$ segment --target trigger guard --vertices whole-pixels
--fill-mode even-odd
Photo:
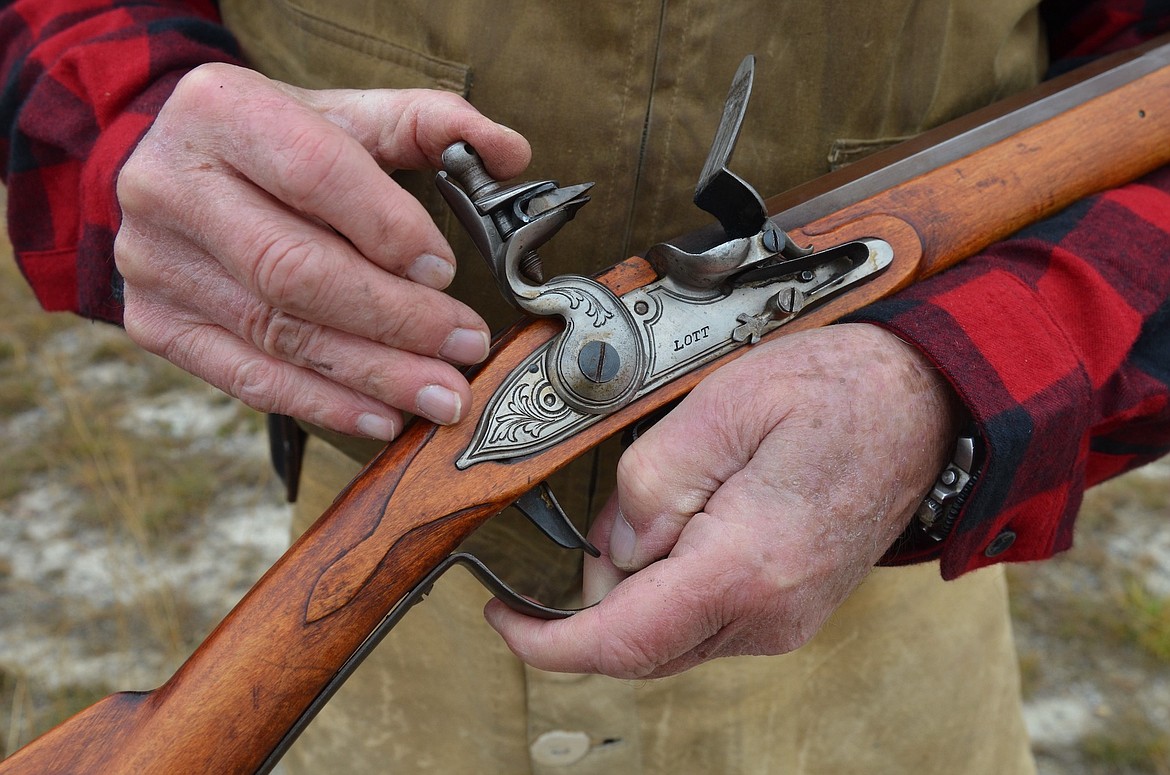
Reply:
[[[522,596],[511,588],[478,558],[468,553],[458,552],[451,555],[433,571],[428,578],[432,580],[454,565],[459,564],[468,569],[485,588],[514,611],[535,618],[546,620],[557,620],[567,618],[591,606],[580,609],[563,609],[547,606]]]

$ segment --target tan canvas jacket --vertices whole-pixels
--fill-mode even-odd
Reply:
[[[222,10],[250,62],[271,77],[308,87],[421,87],[458,91],[487,115],[522,132],[535,148],[529,178],[553,178],[564,184],[596,180],[591,201],[544,252],[550,272],[593,272],[710,220],[690,202],[734,69],[746,53],[758,56],[755,92],[733,161],[734,169],[768,197],[866,152],[914,134],[1038,81],[1045,56],[1034,0],[865,0],[724,1],[608,0],[533,3],[516,0],[224,0]],[[454,290],[498,325],[513,318],[438,197],[428,175],[404,176],[453,236],[459,253],[475,260],[463,262]]]
[[[1046,57],[1034,0],[724,0],[552,0],[221,0],[223,14],[253,66],[275,78],[310,88],[440,88],[460,93],[486,114],[524,133],[535,149],[527,179],[552,178],[566,184],[595,180],[591,203],[542,251],[546,273],[593,272],[710,220],[690,202],[734,70],[747,52],[757,55],[756,89],[731,167],[767,196],[1036,82]],[[822,639],[786,658],[719,660],[673,679],[644,683],[542,673],[519,665],[481,621],[482,592],[467,579],[447,578],[404,628],[398,629],[317,722],[293,757],[298,771],[392,771],[578,773],[845,772],[993,772],[1029,772],[1000,575],[944,584],[926,567],[877,573],[842,609]],[[524,591],[552,604],[569,604],[580,558],[553,551],[512,513],[476,532],[474,551]],[[429,207],[461,257],[454,292],[499,326],[517,315],[501,301],[478,255],[438,197],[429,172],[398,176]],[[595,478],[613,471],[612,448],[564,475],[554,488],[571,517],[592,514],[610,488]],[[318,446],[319,465],[308,477],[325,505],[353,468],[340,454]],[[922,652],[965,671],[923,669]],[[338,442],[355,459],[379,446]],[[532,541],[542,546],[536,556],[520,549]],[[565,561],[554,573],[552,555]]]

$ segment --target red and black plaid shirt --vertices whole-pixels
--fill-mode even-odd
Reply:
[[[1170,447],[1170,170],[1162,170],[1140,181],[1088,199],[932,279],[870,307],[855,317],[887,326],[918,345],[944,371],[966,403],[986,443],[987,459],[953,534],[941,546],[893,559],[907,562],[939,554],[947,578],[996,561],[1038,559],[1068,547],[1084,488],[1164,454]],[[113,191],[117,172],[180,77],[195,65],[210,61],[238,61],[238,52],[210,0],[22,0],[0,4],[0,39],[3,43],[0,164],[8,189],[9,229],[19,263],[45,309],[71,311],[116,323],[122,316],[111,246],[121,218]],[[1045,8],[1055,57],[1071,62],[1133,45],[1170,27],[1170,0],[1063,0]]]

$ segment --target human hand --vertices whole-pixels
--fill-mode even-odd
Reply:
[[[442,292],[454,275],[454,255],[420,203],[385,174],[394,169],[437,168],[443,148],[460,139],[472,143],[497,178],[513,178],[528,164],[529,148],[522,136],[485,118],[455,94],[423,90],[307,91],[228,64],[203,65],[184,77],[121,172],[117,188],[123,216],[114,254],[125,285],[125,327],[132,340],[260,410],[295,416],[343,433],[390,440],[403,428],[402,409],[445,424],[459,421],[470,403],[469,385],[453,364],[472,364],[487,356],[488,327],[475,312]]]
[[[759,346],[702,381],[680,405],[627,449],[618,466],[617,489],[589,533],[602,557],[586,558],[584,598],[600,603],[568,619],[548,622],[521,616],[494,599],[486,609],[487,618],[521,659],[539,669],[638,678],[669,676],[719,656],[786,653],[806,643],[865,576],[905,527],[947,458],[956,436],[955,403],[950,387],[922,355],[883,329],[856,323],[790,335]]]

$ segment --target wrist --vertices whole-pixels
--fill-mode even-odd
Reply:
[[[915,373],[914,390],[919,407],[917,417],[920,427],[922,473],[917,485],[925,495],[903,524],[905,529],[895,546],[904,546],[907,541],[924,548],[942,541],[954,527],[967,496],[973,488],[981,459],[981,444],[975,425],[958,394],[943,372],[925,353],[893,332],[878,326],[885,336],[897,342],[898,348]]]
[[[872,326],[886,338],[895,344],[901,356],[909,365],[914,378],[907,386],[908,391],[914,394],[919,404],[918,422],[922,422],[922,442],[929,447],[930,471],[937,472],[953,454],[955,440],[969,422],[969,416],[958,394],[942,370],[920,349],[891,331],[880,326]]]

